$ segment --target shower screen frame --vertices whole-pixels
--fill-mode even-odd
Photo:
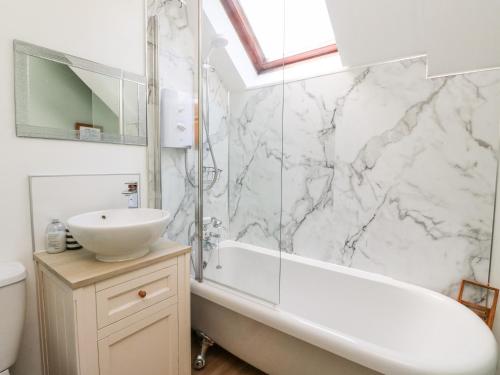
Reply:
[[[145,40],[146,50],[146,73],[148,89],[147,94],[147,123],[148,145],[147,149],[148,177],[148,207],[162,209],[163,201],[162,197],[161,168],[161,139],[160,106],[159,55],[160,48],[159,43],[160,28],[158,15],[148,15],[147,8],[147,0],[144,0],[145,12],[146,36]],[[203,175],[203,153],[199,146],[203,144],[203,137],[202,124],[200,120],[194,123],[195,129],[192,149],[195,156],[194,192],[195,232],[193,236],[192,251],[193,266],[195,279],[199,282],[203,281],[203,253],[201,248],[203,233],[202,229],[203,217],[203,185],[198,177]],[[197,51],[198,59],[196,68],[198,77],[202,77],[201,39],[202,5],[201,0],[191,0],[196,1],[197,9]],[[203,105],[201,100],[203,87],[198,81],[197,90],[193,90],[198,119],[202,119]]]
[[[203,143],[203,116],[204,112],[203,89],[203,78],[202,33],[203,11],[203,0],[197,0],[197,23],[198,27],[197,42],[197,100],[198,104],[197,109],[197,116],[198,120],[195,124],[197,128],[195,130],[194,150],[195,156],[195,202],[195,241],[193,245],[195,246],[195,253],[193,257],[194,261],[194,272],[195,280],[199,282],[203,282],[203,229],[203,216],[204,218],[203,201],[204,188],[203,181],[203,151],[202,147]]]

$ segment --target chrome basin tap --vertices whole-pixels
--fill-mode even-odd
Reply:
[[[139,206],[138,191],[138,183],[136,182],[128,182],[124,184],[127,185],[127,190],[121,193],[124,194],[122,195],[128,196],[128,208],[138,208]]]

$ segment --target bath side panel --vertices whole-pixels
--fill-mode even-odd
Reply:
[[[354,375],[374,375],[379,373],[302,341],[223,307],[196,295],[192,293],[191,297],[192,311],[192,327],[205,333],[215,340],[218,344],[230,352],[263,371],[275,375],[308,375],[331,374]]]

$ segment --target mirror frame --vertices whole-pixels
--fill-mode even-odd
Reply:
[[[16,136],[21,137],[65,140],[146,146],[147,142],[147,81],[146,77],[101,64],[85,59],[18,40],[14,40],[14,61]],[[119,126],[122,134],[102,133],[100,140],[90,139],[80,139],[76,130],[69,130],[40,126],[30,125],[26,118],[28,111],[27,95],[28,87],[28,60],[29,56],[40,58],[73,67],[99,74],[119,80],[119,101],[120,105],[119,112]],[[139,135],[124,135],[124,97],[123,92],[124,84],[128,81],[144,87],[144,112],[142,117],[143,121],[139,122]]]

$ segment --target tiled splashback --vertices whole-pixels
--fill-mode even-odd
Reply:
[[[123,208],[128,208],[128,197],[122,194],[126,189],[126,182],[138,182],[140,195],[140,174],[109,174],[107,175],[71,175],[49,176],[30,176],[30,189],[33,250],[38,251],[44,250],[45,244],[45,230],[51,219],[56,218],[65,223],[68,218],[77,214],[104,209]]]

